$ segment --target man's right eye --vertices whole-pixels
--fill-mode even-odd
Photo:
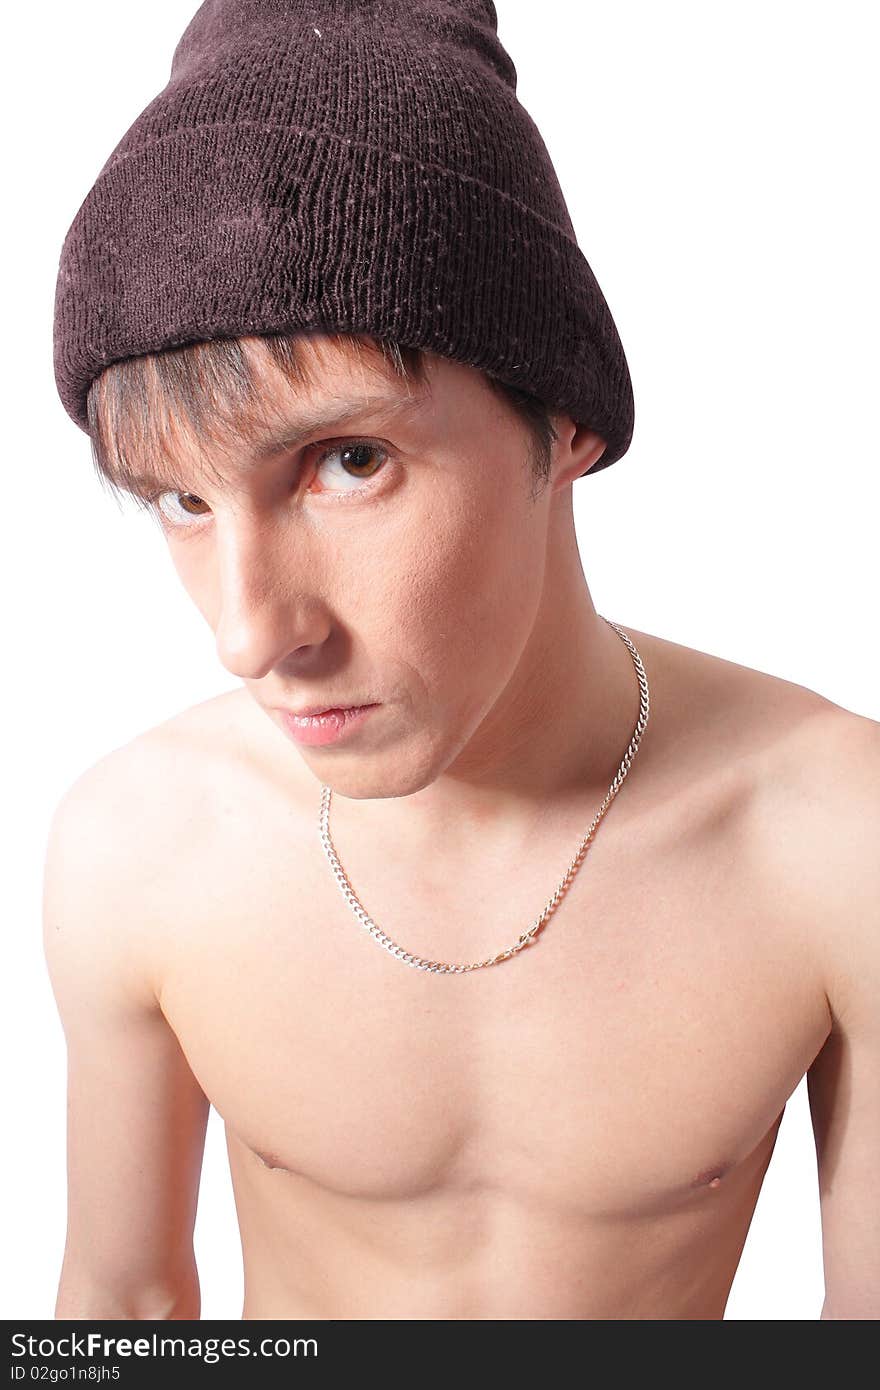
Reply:
[[[208,506],[202,499],[193,494],[173,489],[164,489],[154,493],[145,499],[148,506],[163,526],[167,529],[184,529],[192,525],[195,518],[209,514],[205,512],[189,511],[188,507],[193,504],[204,507]]]

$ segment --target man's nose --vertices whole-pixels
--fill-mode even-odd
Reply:
[[[267,539],[265,531],[259,536],[229,538],[218,550],[218,585],[215,636],[218,657],[226,669],[242,679],[259,679],[295,652],[319,646],[328,638],[331,628],[328,612],[316,586],[314,565],[305,553],[294,554],[290,540]]]

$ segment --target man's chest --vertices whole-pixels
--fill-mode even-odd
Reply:
[[[415,971],[378,947],[346,905],[321,855],[265,853],[265,836],[244,864],[191,906],[192,916],[167,950],[161,1003],[203,1088],[231,1130],[267,1167],[295,1172],[341,1195],[406,1200],[439,1188],[492,1188],[598,1217],[663,1214],[710,1186],[727,1191],[760,1157],[786,1101],[828,1035],[827,1007],[811,961],[757,884],[720,843],[651,864],[649,855],[586,864],[533,945],[503,964],[457,976]],[[398,865],[381,874],[361,866],[385,912],[362,890],[363,903],[381,928],[408,950],[439,960],[476,960],[514,942],[543,907],[526,873],[480,887],[462,882],[441,895],[425,891]]]

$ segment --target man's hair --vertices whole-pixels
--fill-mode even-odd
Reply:
[[[113,494],[130,493],[139,505],[146,505],[127,484],[143,466],[163,457],[171,468],[176,465],[168,447],[178,436],[181,425],[194,431],[200,440],[234,447],[255,437],[263,387],[241,338],[232,337],[187,344],[117,361],[103,370],[88,389],[87,410],[92,458],[100,480]],[[553,441],[557,438],[549,407],[537,398],[482,371],[485,381],[518,417],[529,438],[529,464],[534,499],[549,476]],[[427,377],[424,351],[360,333],[327,333],[336,347],[361,361],[368,356],[371,364],[408,382],[423,385]],[[296,389],[314,386],[317,374],[313,358],[301,350],[302,332],[248,335],[246,341],[263,343],[273,362]]]

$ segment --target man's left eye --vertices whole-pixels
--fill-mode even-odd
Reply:
[[[356,491],[358,482],[368,481],[380,471],[388,457],[387,451],[377,444],[369,441],[356,441],[348,443],[338,443],[324,448],[318,456],[316,472],[322,482],[326,479],[332,479],[334,483],[342,483],[343,487],[334,487],[329,490],[344,491]]]

